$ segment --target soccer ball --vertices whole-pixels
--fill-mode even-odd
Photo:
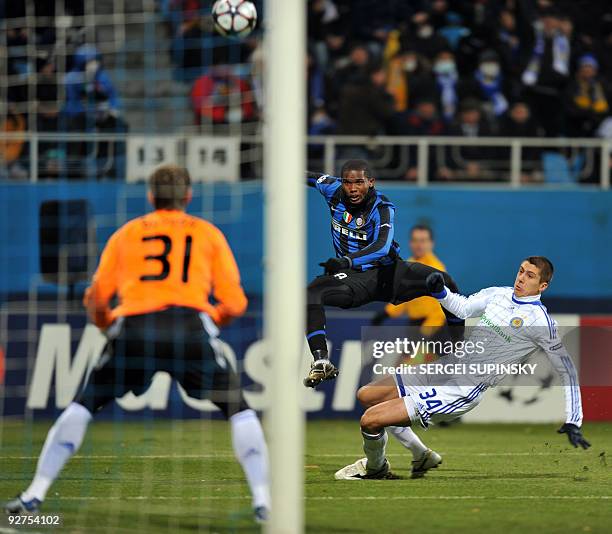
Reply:
[[[231,37],[245,37],[255,28],[257,20],[257,13],[255,5],[251,2],[246,0],[217,0],[212,7],[212,14],[216,29],[221,35]]]

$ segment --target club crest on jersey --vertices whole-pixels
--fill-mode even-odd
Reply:
[[[357,227],[362,227],[365,222],[363,218],[362,217],[358,217],[355,223]]]
[[[343,215],[343,218],[344,222],[348,224],[349,223],[352,221],[353,217],[349,212],[345,211]]]
[[[510,325],[513,329],[517,330],[521,327],[523,326],[524,322],[522,318],[520,317],[513,317],[510,321]]]

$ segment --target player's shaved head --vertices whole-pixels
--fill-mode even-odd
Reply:
[[[189,200],[191,184],[189,172],[185,168],[172,164],[168,164],[158,167],[151,175],[149,181],[149,186],[151,194],[153,206],[157,209],[184,209]]]

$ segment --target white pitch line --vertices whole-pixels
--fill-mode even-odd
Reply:
[[[114,459],[121,458],[144,459],[203,459],[234,458],[234,454],[230,453],[209,454],[175,455],[133,455],[128,453],[124,453],[120,455],[75,455],[72,459]],[[582,452],[569,450],[562,452],[493,452],[475,453],[462,451],[456,452],[438,451],[441,455],[460,456],[494,457],[498,456],[505,457],[520,456],[557,456],[560,454],[573,454],[578,455]],[[306,454],[305,456],[309,458],[344,458],[358,456],[363,453],[357,451],[353,453],[333,454],[326,453],[322,454]],[[40,456],[2,456],[3,459],[21,460],[32,459],[38,459]],[[404,453],[392,453],[386,455],[389,457],[404,457],[408,455],[408,452]]]
[[[608,500],[612,499],[612,495],[585,495],[581,496],[561,495],[529,495],[507,496],[461,495],[434,495],[430,496],[408,495],[400,495],[398,496],[346,496],[336,497],[332,496],[304,497],[306,501],[349,500]],[[196,501],[219,500],[247,500],[253,498],[249,496],[230,496],[226,497],[210,495],[212,496],[188,497],[158,496],[129,496],[121,497],[115,496],[101,497],[89,496],[57,497],[53,499],[69,501],[95,501],[99,500],[110,501],[163,501],[186,500]]]

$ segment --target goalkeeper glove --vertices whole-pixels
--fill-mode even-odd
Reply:
[[[346,256],[341,258],[330,258],[325,262],[318,264],[325,269],[325,274],[334,274],[344,269],[348,269],[350,266],[350,261]]]
[[[433,272],[426,277],[425,283],[427,289],[431,295],[437,298],[444,298],[446,294],[444,279],[443,274],[439,272]]]
[[[563,434],[563,433],[567,434],[569,440],[572,445],[576,448],[580,445],[583,449],[587,449],[591,446],[589,442],[585,440],[579,427],[573,424],[569,423],[565,423],[557,432]]]

